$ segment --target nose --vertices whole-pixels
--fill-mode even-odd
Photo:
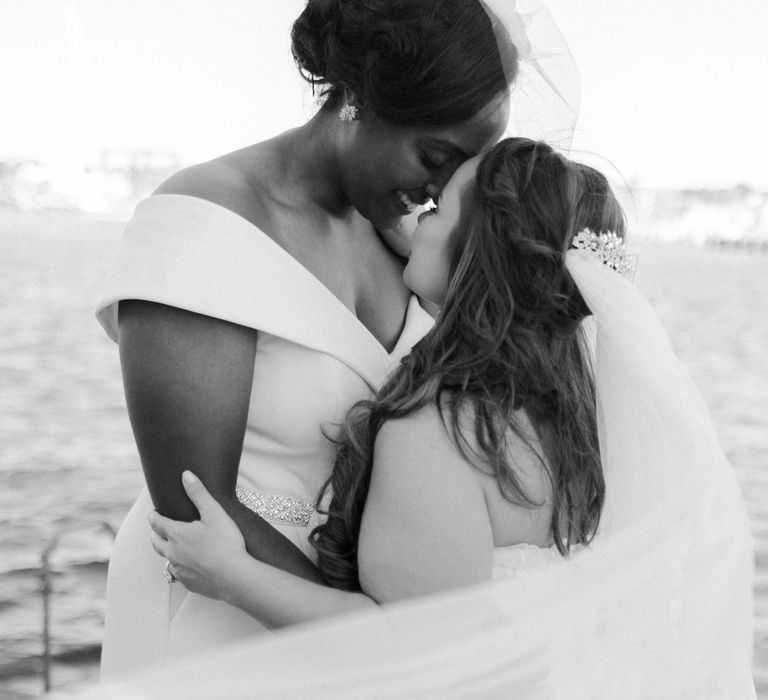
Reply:
[[[447,167],[442,169],[426,187],[427,193],[433,201],[437,202],[437,199],[447,183],[451,178],[458,167],[459,163],[454,166],[456,167]]]

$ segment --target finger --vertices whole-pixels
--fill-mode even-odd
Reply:
[[[213,498],[200,480],[190,471],[185,471],[182,475],[182,482],[186,492],[190,499],[197,508],[203,521],[217,514],[222,509],[218,502]]]
[[[159,536],[155,531],[150,534],[150,541],[153,548],[156,553],[160,556],[167,559],[168,557],[168,542]]]
[[[167,540],[172,539],[175,534],[175,529],[178,523],[170,518],[167,518],[161,515],[156,511],[151,511],[148,516],[148,519],[151,529],[161,537]]]

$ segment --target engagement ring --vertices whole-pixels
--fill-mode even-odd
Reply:
[[[170,570],[171,562],[167,560],[164,567],[164,575],[168,583],[172,584],[178,580],[172,573]]]

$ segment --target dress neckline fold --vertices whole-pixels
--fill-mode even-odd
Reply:
[[[97,318],[111,338],[117,342],[119,301],[132,299],[156,302],[237,324],[334,357],[359,375],[375,391],[393,368],[432,327],[433,321],[414,295],[410,297],[400,335],[390,353],[350,309],[301,263],[259,228],[230,209],[203,199],[186,195],[164,194],[146,198],[139,203],[123,234],[120,251],[97,307]]]
[[[234,217],[260,237],[264,245],[270,248],[300,275],[324,298],[327,304],[335,307],[338,313],[349,320],[350,324],[356,327],[356,334],[366,338],[366,343],[376,348],[378,354],[390,361],[397,362],[404,356],[403,347],[412,335],[409,331],[409,317],[418,310],[426,313],[421,307],[416,296],[412,293],[407,304],[400,333],[391,351],[389,351],[349,308],[308,268],[270,236],[248,219],[228,208],[206,199],[190,195],[176,194],[154,194],[149,199],[169,198],[191,200],[204,206],[209,206],[221,211],[224,215]],[[409,351],[413,342],[406,346]]]

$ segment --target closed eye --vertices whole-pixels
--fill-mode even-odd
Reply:
[[[451,159],[450,156],[446,156],[440,159],[436,160],[428,155],[425,151],[421,151],[421,160],[423,165],[429,170],[439,170],[445,166]]]

